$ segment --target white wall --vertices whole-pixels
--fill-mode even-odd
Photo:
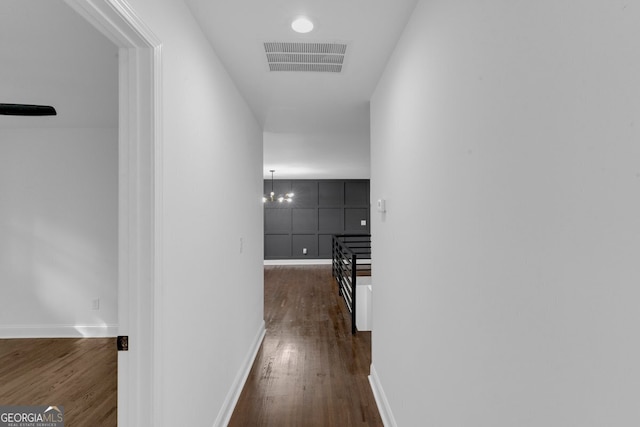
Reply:
[[[370,137],[368,127],[359,132],[355,131],[347,133],[286,133],[264,132],[264,178],[270,178],[269,169],[276,169],[274,178],[279,179],[370,179]]]
[[[166,426],[189,425],[212,426],[263,325],[263,310],[262,131],[182,0],[129,0],[132,7],[162,43],[162,212],[162,276],[163,302],[160,308],[162,331],[161,373],[162,383],[159,420]]]
[[[2,128],[0,134],[0,337],[115,335],[117,324],[117,161],[117,129],[68,129],[60,128],[34,129]],[[99,310],[92,310],[94,299],[99,299]]]
[[[398,426],[640,426],[638,405],[640,377],[640,342],[637,338],[640,315],[640,66],[640,3],[616,0],[514,2],[505,0],[468,1],[434,0],[420,2],[372,98],[372,199],[387,198],[387,215],[372,213],[374,294],[373,365]]]

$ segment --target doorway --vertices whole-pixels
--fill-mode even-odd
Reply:
[[[119,48],[119,183],[118,195],[119,207],[119,251],[118,307],[119,335],[128,337],[129,349],[118,353],[118,426],[162,426],[161,420],[156,419],[160,414],[156,392],[159,388],[160,344],[160,287],[161,221],[158,204],[161,187],[160,171],[157,167],[161,161],[161,136],[159,118],[161,111],[160,94],[161,44],[125,2],[120,0],[64,0],[67,4],[79,13],[98,30],[110,39]]]

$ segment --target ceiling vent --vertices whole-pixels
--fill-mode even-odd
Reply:
[[[340,73],[343,67],[347,46],[346,44],[338,43],[300,43],[278,42],[266,42],[264,47],[270,71],[292,71],[315,72],[327,72]]]

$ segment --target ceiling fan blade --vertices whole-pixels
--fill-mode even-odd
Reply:
[[[55,108],[51,106],[38,105],[20,104],[10,104],[0,103],[0,115],[27,116],[48,116],[57,115]]]

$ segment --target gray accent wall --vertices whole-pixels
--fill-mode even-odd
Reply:
[[[264,256],[266,260],[285,259],[331,259],[331,238],[332,234],[369,234],[370,214],[369,180],[273,180],[273,188],[276,195],[291,192],[296,193],[292,202],[265,202],[264,207]],[[271,179],[264,181],[265,195],[271,191]]]

